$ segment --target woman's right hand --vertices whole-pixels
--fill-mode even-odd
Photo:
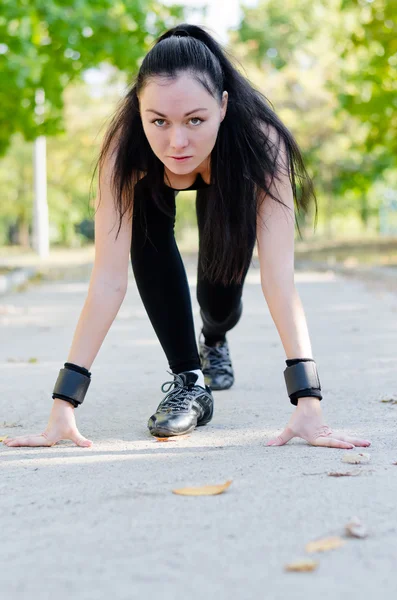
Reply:
[[[61,440],[70,440],[80,447],[92,447],[92,441],[87,439],[81,435],[77,428],[73,405],[66,401],[59,399],[54,399],[54,403],[51,412],[47,427],[43,433],[34,435],[19,436],[12,438],[7,438],[2,442],[9,447],[29,446],[30,447],[47,446],[52,446]]]

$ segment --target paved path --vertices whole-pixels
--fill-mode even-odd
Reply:
[[[296,279],[310,325],[312,342],[325,395],[323,405],[328,421],[334,428],[371,439],[371,463],[352,468],[360,472],[357,477],[330,477],[327,472],[350,469],[340,460],[346,451],[311,447],[299,439],[279,448],[265,447],[266,441],[284,427],[292,410],[283,383],[284,353],[261,292],[257,270],[251,269],[245,286],[243,319],[229,336],[237,383],[230,391],[215,392],[216,409],[213,421],[184,439],[160,444],[149,435],[145,423],[162,396],[160,385],[168,379],[167,365],[132,281],[118,316],[92,368],[93,380],[83,408],[78,409],[78,422],[82,433],[96,442],[90,450],[78,448],[66,442],[49,449],[10,449],[0,444],[0,591],[7,600],[43,599],[70,600],[155,598],[168,599],[260,599],[272,600],[356,597],[365,600],[396,598],[397,590],[397,453],[397,406],[379,400],[397,396],[397,295],[328,273],[298,272]],[[51,391],[59,368],[64,362],[87,289],[87,273],[82,280],[74,273],[72,279],[31,286],[24,292],[3,297],[0,304],[1,341],[0,352],[0,436],[42,431],[51,406]],[[305,544],[320,537],[343,534],[344,526],[352,515],[360,517],[370,530],[367,540],[349,539],[343,548],[312,556],[320,562],[317,570],[310,573],[285,573],[284,564],[307,556]],[[213,497],[187,498],[172,494],[171,490],[182,486],[224,482],[234,480],[227,493]],[[189,263],[189,274],[194,298],[194,266]],[[196,325],[199,331],[198,305],[194,299]]]

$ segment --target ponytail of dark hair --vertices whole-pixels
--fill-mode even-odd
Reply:
[[[226,115],[220,126],[216,142],[211,154],[211,186],[204,191],[208,194],[208,206],[200,239],[200,260],[205,275],[211,282],[240,283],[252,249],[251,239],[255,239],[257,216],[261,200],[269,198],[284,204],[270,189],[274,180],[278,180],[283,172],[287,172],[290,180],[297,212],[306,212],[312,199],[315,204],[317,219],[317,204],[312,182],[306,171],[301,153],[293,136],[272,109],[268,100],[234,67],[225,50],[202,27],[182,23],[161,35],[144,58],[136,78],[119,107],[106,133],[98,163],[100,169],[109,152],[114,152],[114,168],[112,174],[112,184],[120,220],[118,235],[124,214],[132,210],[134,188],[141,172],[146,173],[157,206],[167,214],[169,209],[162,203],[162,191],[164,184],[164,165],[153,153],[144,132],[139,110],[139,95],[151,77],[159,75],[172,78],[187,71],[199,81],[211,95],[221,101],[224,89],[229,93]],[[288,165],[280,159],[282,146],[285,150]],[[300,235],[297,218],[296,223]]]

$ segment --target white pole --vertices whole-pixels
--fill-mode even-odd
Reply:
[[[34,155],[33,160],[34,182],[33,238],[33,248],[42,259],[49,256],[49,222],[47,196],[46,154],[46,140],[45,136],[38,136],[34,142]],[[44,90],[36,90],[36,103],[35,111],[38,124],[43,121],[44,105]]]

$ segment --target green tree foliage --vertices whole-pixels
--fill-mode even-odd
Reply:
[[[390,60],[381,52],[380,30],[388,40],[387,55],[395,53],[395,24],[392,36],[388,33],[392,23],[391,13],[393,2],[374,0],[370,3],[363,0],[307,0],[297,3],[293,0],[261,0],[257,7],[245,9],[244,16],[236,37],[236,42],[240,42],[244,63],[251,63],[250,76],[275,105],[275,109],[294,134],[303,150],[320,199],[320,216],[330,227],[332,215],[358,215],[365,226],[377,213],[380,201],[378,197],[370,193],[373,184],[393,163],[395,156],[392,146],[395,141],[395,113],[388,108],[392,104],[391,87],[396,92],[394,71],[390,67]],[[382,129],[378,126],[386,109],[389,116]],[[378,87],[369,94],[369,85]]]
[[[365,143],[368,152],[376,150],[379,156],[383,155],[383,162],[387,164],[386,155],[396,161],[397,153],[397,0],[342,0],[341,6],[346,18],[349,34],[346,38],[345,45],[342,55],[344,62],[342,73],[345,83],[339,96],[342,107],[365,123],[367,129]]]
[[[134,74],[142,57],[157,34],[175,23],[182,13],[182,7],[168,7],[151,0],[2,0],[0,7],[0,155],[4,154],[14,133],[21,132],[26,139],[32,140],[39,135],[54,135],[63,130],[64,89],[72,82],[79,78],[85,70],[105,62],[112,64],[125,73]],[[38,88],[45,91],[45,109],[43,122],[39,123],[35,116],[35,95]]]
[[[76,244],[79,239],[75,232],[74,225],[84,219],[93,217],[93,204],[92,200],[95,195],[95,180],[90,200],[90,188],[95,163],[99,153],[101,139],[107,124],[115,109],[120,96],[120,88],[126,88],[126,77],[114,70],[113,74],[102,86],[100,96],[95,89],[82,82],[71,83],[64,93],[65,106],[63,116],[65,131],[47,138],[47,192],[49,209],[51,242],[66,245]],[[27,237],[26,231],[31,223],[32,216],[33,194],[32,143],[23,139],[22,134],[15,134],[6,155],[0,162],[1,209],[0,214],[0,243],[6,243],[9,225],[17,226],[21,244]]]

